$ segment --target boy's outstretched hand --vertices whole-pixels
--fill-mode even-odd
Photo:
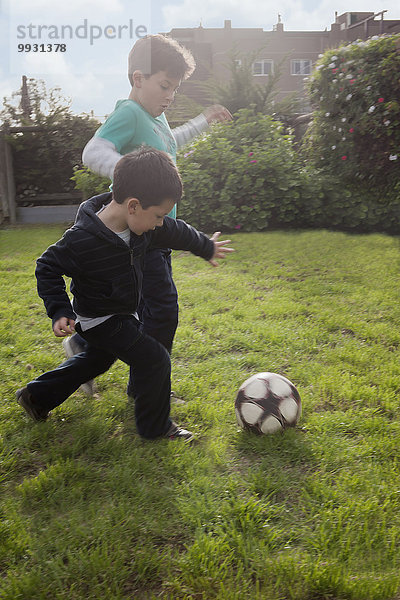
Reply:
[[[212,266],[217,267],[219,263],[214,259],[221,259],[225,258],[227,253],[234,252],[234,249],[226,246],[232,240],[227,240],[217,241],[222,232],[215,232],[210,239],[214,242],[214,254],[209,261]]]
[[[203,113],[210,126],[214,122],[221,122],[228,121],[232,120],[232,116],[228,109],[221,105],[216,104],[206,108]]]
[[[66,317],[62,317],[56,321],[53,325],[53,332],[56,337],[64,337],[73,334],[75,330],[75,321]]]

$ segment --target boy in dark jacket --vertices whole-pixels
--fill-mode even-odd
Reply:
[[[216,260],[233,251],[225,245],[230,241],[218,241],[219,231],[210,239],[184,222],[166,216],[182,195],[182,185],[178,171],[167,154],[156,149],[142,148],[123,157],[115,167],[113,192],[95,196],[82,204],[75,223],[56,244],[49,247],[37,261],[36,273],[39,296],[43,299],[48,315],[52,319],[54,334],[58,337],[69,335],[76,330],[88,343],[88,348],[83,352],[70,358],[57,368],[44,374],[17,391],[17,400],[34,421],[46,421],[50,410],[61,404],[85,382],[108,370],[117,358],[129,365],[135,401],[135,414],[138,433],[144,438],[151,439],[162,436],[171,439],[192,440],[192,433],[177,426],[170,418],[171,365],[168,352],[158,341],[143,332],[136,313],[141,295],[144,257],[148,247],[188,250],[217,266]],[[64,275],[72,278],[73,308],[65,289]]]

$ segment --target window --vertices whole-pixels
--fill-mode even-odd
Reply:
[[[252,66],[253,71],[253,75],[258,76],[263,76],[268,75],[273,73],[273,61],[270,59],[262,59],[254,62]]]
[[[291,74],[294,75],[310,75],[311,73],[311,67],[312,65],[311,60],[307,59],[295,59],[291,60]]]

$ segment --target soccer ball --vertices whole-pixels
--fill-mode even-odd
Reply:
[[[293,383],[286,378],[276,373],[264,372],[252,376],[241,385],[238,391],[235,403],[236,420],[241,428],[259,434],[271,434],[296,425],[301,415],[301,401],[299,393]]]

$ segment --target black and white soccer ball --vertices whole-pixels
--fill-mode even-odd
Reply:
[[[245,381],[239,388],[235,403],[236,418],[240,427],[260,435],[265,434],[271,434],[296,426],[301,414],[301,398],[294,384],[286,378],[278,374],[269,372],[262,372],[254,375]]]

